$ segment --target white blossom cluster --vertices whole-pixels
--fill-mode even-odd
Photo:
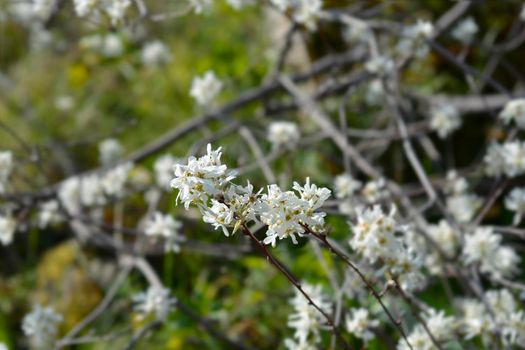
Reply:
[[[103,16],[107,16],[110,20],[112,25],[117,25],[123,22],[128,8],[132,5],[132,0],[73,0],[75,12],[76,12],[77,16],[84,18],[89,18],[90,20],[99,21]]]
[[[114,33],[110,33],[106,34],[95,34],[83,37],[79,42],[79,47],[83,49],[92,51],[106,58],[115,58],[121,56],[124,52],[125,49],[124,44],[122,37],[118,34]]]
[[[145,224],[145,235],[153,237],[162,237],[165,241],[165,247],[166,251],[180,252],[180,243],[186,239],[180,234],[180,230],[182,227],[182,223],[174,219],[171,215],[167,214],[166,215],[159,212],[155,212],[152,217],[147,220]]]
[[[17,224],[16,220],[10,215],[0,215],[0,243],[4,246],[6,246],[12,243]]]
[[[122,156],[123,152],[123,148],[121,144],[115,139],[110,139],[112,138],[101,141],[98,146],[99,150],[99,157],[101,164],[110,164],[116,161]]]
[[[486,304],[481,301],[474,299],[464,299],[456,300],[461,313],[459,320],[459,330],[465,339],[471,339],[480,337],[485,347],[497,346],[493,343],[498,338],[502,340],[505,346],[517,346],[521,348],[525,347],[525,314],[510,291],[506,289],[499,290],[490,290],[485,293],[484,298]],[[499,333],[500,337],[494,337]]]
[[[389,57],[385,56],[376,56],[371,59],[365,64],[365,68],[368,72],[382,76],[387,76],[392,74],[395,69],[395,64],[394,60]]]
[[[444,139],[450,134],[461,127],[462,121],[457,110],[453,106],[449,105],[440,105],[434,106],[431,110],[431,117],[430,126],[432,130],[436,131],[440,138]]]
[[[452,31],[452,37],[457,40],[465,44],[469,44],[473,39],[475,35],[478,31],[478,27],[476,23],[472,17],[468,17],[468,18],[463,20],[456,25]]]
[[[146,291],[136,294],[133,298],[134,310],[139,313],[139,318],[145,318],[150,315],[154,314],[157,319],[162,320],[166,318],[176,301],[176,299],[171,297],[169,289],[155,286],[150,286]]]
[[[477,227],[474,232],[466,235],[462,253],[465,264],[475,264],[479,265],[479,269],[482,273],[486,273],[496,278],[510,277],[518,271],[518,265],[521,259],[515,251],[511,247],[502,245],[502,236],[494,233],[492,229],[488,227]]]
[[[101,173],[95,173],[79,177],[71,177],[60,184],[58,191],[58,197],[64,207],[70,214],[75,213],[82,207],[89,207],[98,206],[106,204],[108,199],[120,197],[124,195],[125,187],[129,174],[133,166],[131,163],[123,163],[107,170]]]
[[[513,177],[521,175],[525,173],[525,142],[517,141],[508,141],[502,144],[496,143],[490,144],[484,158],[485,168],[485,173],[490,176],[500,176],[504,174],[509,177]]]
[[[213,71],[208,71],[202,76],[198,76],[193,79],[192,85],[190,90],[190,94],[196,101],[199,105],[206,106],[212,102],[222,89],[223,83],[218,79]]]
[[[146,43],[142,49],[141,56],[141,60],[144,65],[149,67],[151,66],[155,67],[169,62],[173,58],[168,48],[165,44],[158,40],[155,40],[150,42]]]
[[[295,295],[290,301],[295,312],[289,315],[287,325],[294,330],[294,339],[286,339],[285,344],[290,350],[295,349],[308,349],[315,348],[314,344],[317,344],[320,340],[320,331],[324,328],[325,319],[321,312],[315,308],[303,294],[296,290]],[[330,313],[331,305],[327,298],[323,293],[320,285],[312,285],[305,283],[301,285],[304,291],[318,307],[326,313]]]
[[[350,224],[352,229],[353,235],[349,242],[351,247],[371,264],[381,263],[387,270],[391,274],[398,278],[403,288],[410,290],[421,288],[424,282],[420,268],[422,264],[420,256],[412,249],[406,227],[399,226],[395,220],[396,208],[393,206],[388,214],[385,214],[379,205],[375,205],[370,208],[360,207],[356,208],[356,222]]]
[[[429,50],[426,40],[432,36],[434,29],[432,23],[427,21],[418,20],[416,24],[404,28],[402,32],[402,39],[398,43],[396,47],[397,52],[402,55],[413,55],[418,58],[422,58],[428,54]]]
[[[458,175],[453,169],[447,173],[447,182],[445,185],[445,191],[447,195],[446,200],[446,204],[447,208],[455,219],[460,223],[467,223],[471,221],[479,208],[482,206],[481,198],[474,194],[469,192],[466,180]]]
[[[175,165],[175,176],[170,185],[179,190],[177,199],[183,203],[187,210],[191,204],[196,205],[202,213],[204,222],[209,223],[217,229],[221,228],[225,235],[229,236],[229,228],[233,227],[234,234],[240,226],[250,221],[260,221],[268,227],[263,243],[275,246],[277,239],[291,238],[292,242],[297,243],[297,236],[303,236],[307,227],[313,230],[319,230],[323,227],[325,213],[317,211],[331,194],[330,190],[318,187],[307,179],[304,187],[294,182],[293,191],[284,191],[278,186],[274,184],[268,186],[266,193],[259,192],[254,194],[253,187],[249,182],[245,187],[236,185],[231,182],[235,177],[233,173],[228,171],[226,165],[221,163],[221,149],[213,150],[208,143],[207,154],[199,158],[189,157],[187,165],[179,164]]]
[[[442,346],[447,342],[453,339],[456,326],[456,321],[454,317],[445,315],[443,311],[437,311],[434,309],[430,309],[421,315],[434,339],[436,341]],[[414,350],[432,350],[437,348],[434,344],[429,334],[422,324],[418,324],[406,338]],[[400,339],[397,348],[399,350],[407,350],[411,348],[404,339]]]
[[[36,304],[31,312],[25,315],[22,324],[22,329],[24,333],[29,339],[31,346],[36,349],[49,349],[53,347],[53,343],[55,342],[58,331],[58,326],[63,320],[62,316],[56,312],[51,306],[46,307]]]
[[[154,166],[155,179],[158,186],[164,190],[169,189],[175,167],[176,164],[181,161],[171,155],[167,154],[156,159]]]
[[[504,204],[507,209],[513,211],[515,214],[513,224],[517,225],[521,222],[522,218],[525,213],[525,188],[514,188],[505,198]]]

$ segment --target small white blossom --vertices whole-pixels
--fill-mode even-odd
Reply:
[[[97,174],[91,174],[81,178],[80,187],[80,200],[82,204],[87,207],[98,205],[103,205],[106,201],[102,184],[101,180]]]
[[[351,196],[361,187],[362,183],[359,181],[354,179],[351,175],[347,174],[341,174],[335,178],[334,184],[336,197],[339,198],[346,198]]]
[[[297,124],[290,122],[286,122],[272,122],[268,129],[268,139],[272,145],[273,148],[276,149],[282,148],[293,149],[298,143],[300,139],[300,132]]]
[[[525,98],[521,98],[519,99],[515,99],[507,102],[503,110],[500,112],[499,116],[507,125],[513,120],[520,129],[525,129]]]
[[[61,222],[63,219],[60,213],[59,208],[59,203],[55,200],[49,200],[40,205],[40,209],[38,215],[38,223],[39,227],[43,229],[51,225]]]
[[[123,148],[121,144],[115,139],[107,139],[101,142],[100,142],[98,146],[100,163],[105,164],[110,164],[118,160],[122,156],[123,152]]]
[[[33,347],[37,349],[51,349],[58,333],[58,326],[63,320],[62,316],[56,313],[53,308],[49,306],[44,308],[38,304],[36,304],[31,312],[31,313],[25,315],[22,324],[23,333],[30,338],[30,342]]]
[[[146,221],[145,226],[145,234],[148,236],[165,238],[165,243],[166,251],[180,252],[180,243],[186,239],[180,234],[180,230],[182,227],[182,223],[174,219],[171,215],[167,214],[165,215],[159,212],[155,212],[151,218]]]
[[[4,193],[6,191],[6,187],[11,173],[13,168],[13,160],[12,153],[9,151],[3,151],[1,152],[0,153],[0,194]]]
[[[515,216],[514,223],[516,225],[520,222],[522,217],[525,212],[525,188],[514,188],[507,196],[504,202],[507,209],[515,212]]]
[[[426,44],[426,40],[432,36],[434,29],[432,23],[427,21],[419,20],[418,19],[417,23],[411,26],[404,28],[402,32],[402,38],[397,45],[396,50],[402,55],[408,55],[413,54],[416,58],[421,58],[427,55],[429,51],[428,45]]]
[[[394,71],[395,67],[395,62],[391,58],[384,56],[377,56],[368,61],[365,65],[365,69],[371,73],[377,74],[381,76],[389,75]]]
[[[365,198],[366,201],[370,203],[374,203],[385,197],[387,193],[385,189],[385,180],[381,178],[382,179],[374,180],[370,181],[365,184],[361,191],[361,195]]]
[[[431,112],[431,118],[430,125],[431,129],[436,131],[440,138],[444,139],[451,133],[461,127],[462,121],[457,110],[453,106],[449,105],[440,105],[434,107]]]
[[[312,342],[317,343],[320,339],[320,330],[323,326],[325,322],[323,315],[315,308],[310,303],[300,292],[296,290],[295,295],[290,301],[290,302],[294,309],[294,313],[289,315],[287,324],[291,328],[295,329],[294,337],[296,338],[299,344],[307,344],[310,337]],[[314,286],[306,283],[302,284],[302,288],[305,292],[319,308],[325,312],[329,313],[331,307],[326,297],[322,292],[321,286],[319,285]]]
[[[356,21],[358,20],[350,22],[343,33],[345,40],[351,43],[355,42],[360,43],[366,43],[370,37],[371,34],[370,29],[366,22],[362,21]]]
[[[304,342],[304,343],[299,342],[295,342],[293,339],[287,338],[283,341],[285,346],[288,350],[317,350],[317,348],[315,345]]]
[[[171,60],[172,56],[167,46],[160,41],[156,40],[146,43],[142,49],[141,56],[142,63],[147,66],[157,66],[168,62]]]
[[[366,91],[365,99],[366,103],[372,106],[374,106],[378,105],[382,102],[384,97],[384,93],[383,82],[379,79],[373,79],[368,85],[368,87]]]
[[[81,201],[81,183],[79,177],[70,177],[61,183],[58,190],[58,197],[64,207],[70,214],[74,214],[79,209]]]
[[[482,334],[490,334],[493,329],[493,324],[490,315],[481,301],[473,299],[461,299],[457,301],[461,313],[461,317],[459,321],[459,325],[461,332],[464,336],[465,339],[471,339]]]
[[[103,1],[97,0],[73,0],[75,12],[80,17],[89,17],[94,20],[99,21],[101,14],[106,14],[109,18],[112,24],[113,25],[117,25],[123,22],[127,10],[131,4],[131,0],[107,0]]]
[[[33,12],[35,16],[39,19],[43,21],[45,21],[50,17],[52,13],[55,9],[57,5],[57,1],[55,0],[33,0]]]
[[[118,57],[122,55],[124,51],[124,46],[123,42],[121,38],[118,34],[107,34],[105,35],[92,35],[84,37],[80,40],[79,45],[81,48],[94,51],[103,56],[109,58],[113,58]]]
[[[446,254],[450,257],[454,256],[459,246],[459,235],[457,231],[450,226],[446,220],[441,220],[438,225],[430,225],[428,228],[428,233],[431,238],[436,242],[443,251]]]
[[[493,233],[492,229],[485,227],[478,227],[473,233],[466,235],[463,250],[463,257],[466,264],[479,264],[479,268],[481,272],[489,274],[497,278],[512,276],[517,270],[520,259],[516,252],[509,247],[502,246],[501,243],[502,238],[501,235]]]
[[[460,194],[451,196],[446,198],[446,204],[447,208],[456,220],[461,223],[467,223],[471,221],[479,208],[480,208],[482,203],[481,198],[473,194]]]
[[[158,186],[164,189],[167,189],[173,176],[174,169],[176,164],[181,162],[176,158],[171,155],[167,154],[157,158],[154,164],[154,169],[156,181]]]
[[[105,194],[110,197],[121,197],[124,193],[126,183],[133,165],[132,163],[123,163],[109,170],[102,175],[101,180],[101,184]]]
[[[484,158],[485,168],[486,175],[495,176],[499,176],[504,174],[510,177],[513,177],[521,175],[525,173],[525,143],[518,141],[510,141],[502,144],[493,143],[490,145]]]
[[[465,44],[467,44],[471,42],[478,31],[478,27],[476,23],[472,17],[468,17],[467,19],[463,20],[453,29],[452,33],[452,37],[457,40]]]
[[[465,178],[459,176],[455,170],[448,170],[446,177],[446,183],[444,189],[444,193],[451,195],[458,195],[466,193],[468,189],[468,184]]]
[[[203,210],[203,222],[209,223],[213,225],[215,229],[222,228],[223,232],[225,236],[229,236],[229,232],[227,227],[231,225],[234,219],[234,214],[233,210],[223,203],[216,200],[212,199],[212,206],[209,208]]]
[[[212,0],[189,0],[191,6],[196,14],[200,14],[208,12],[212,7]]]
[[[16,221],[13,217],[0,215],[0,243],[4,246],[6,246],[12,243],[14,234],[16,229]]]
[[[216,77],[213,71],[207,71],[203,76],[194,78],[192,84],[190,91],[190,95],[196,100],[199,105],[205,106],[209,104],[219,93],[223,87],[223,83]]]
[[[63,95],[61,96],[57,96],[54,102],[55,107],[59,110],[62,111],[67,111],[71,110],[74,106],[75,102],[73,98],[73,97],[67,95]]]
[[[375,334],[370,330],[379,326],[379,321],[371,319],[368,310],[363,308],[351,309],[351,316],[348,316],[346,320],[346,328],[348,332],[361,339],[366,343],[374,338]]]
[[[313,31],[317,30],[317,20],[322,10],[322,5],[323,5],[321,0],[300,0],[295,4],[293,12],[293,17],[296,22],[305,26],[308,30]]]
[[[133,297],[134,306],[134,310],[139,313],[141,318],[144,318],[151,314],[155,314],[157,319],[164,320],[175,302],[175,298],[170,298],[170,293],[169,289],[154,286],[150,286],[146,292],[141,292]]]
[[[254,1],[252,0],[226,0],[227,3],[233,8],[237,10],[239,10],[243,8],[244,6],[254,4]]]

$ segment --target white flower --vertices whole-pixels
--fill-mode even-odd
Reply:
[[[461,223],[466,223],[471,221],[476,213],[476,211],[480,208],[482,203],[480,197],[473,194],[460,194],[447,197],[446,202],[447,208],[456,220]]]
[[[300,133],[297,124],[290,122],[272,122],[268,129],[268,139],[272,145],[274,149],[282,148],[293,149],[298,143],[300,139]]]
[[[187,165],[179,164],[175,164],[175,178],[170,182],[170,186],[179,190],[177,200],[181,200],[184,204],[185,208],[188,209],[190,204],[195,203],[202,203],[206,205],[209,197],[220,193],[224,186],[235,177],[232,173],[227,173],[227,166],[222,164],[220,158],[222,154],[221,147],[213,151],[209,143],[207,146],[207,154],[197,159],[193,156],[188,159]]]
[[[166,45],[160,41],[157,40],[146,43],[142,49],[141,56],[142,63],[147,66],[157,66],[161,64],[166,63],[170,61],[172,57],[170,52]]]
[[[78,210],[80,206],[81,194],[81,183],[78,177],[70,177],[61,183],[58,190],[58,197],[64,207],[70,214],[74,214]]]
[[[427,326],[432,334],[438,342],[441,342],[452,339],[456,325],[456,321],[454,317],[450,316],[446,317],[443,310],[437,311],[434,309],[429,309],[423,316],[426,322]]]
[[[171,155],[167,154],[157,158],[154,164],[154,168],[156,181],[158,186],[164,189],[167,189],[173,176],[175,166],[180,160],[176,158]]]
[[[299,0],[296,5],[293,12],[293,17],[296,22],[305,26],[309,30],[314,32],[317,28],[317,20],[322,10],[322,5],[323,5],[321,0]]]
[[[375,336],[371,329],[379,326],[379,321],[370,319],[370,316],[368,310],[363,308],[351,309],[351,316],[349,315],[346,320],[346,327],[347,331],[351,333],[358,338],[362,339],[365,343],[373,339]]]
[[[98,146],[100,163],[105,164],[110,164],[118,160],[122,156],[123,152],[123,148],[121,144],[115,139],[107,139],[101,142],[100,142]]]
[[[420,20],[418,20],[417,23],[411,26],[404,28],[402,32],[402,38],[397,45],[396,49],[400,54],[404,55],[408,55],[413,54],[416,58],[421,58],[427,55],[429,51],[426,41],[428,39],[432,36],[434,28],[431,22]]]
[[[12,153],[9,151],[3,151],[1,152],[0,153],[0,194],[4,193],[6,189],[7,183],[10,175],[13,168],[13,160]]]
[[[39,227],[43,229],[50,225],[58,223],[62,221],[62,217],[59,210],[59,203],[55,200],[49,200],[40,205],[40,209],[38,215],[38,223]]]
[[[460,319],[459,325],[463,334],[466,339],[470,339],[482,334],[489,334],[493,328],[490,315],[483,304],[483,303],[474,299],[462,299],[457,302],[462,316]]]
[[[153,216],[145,222],[145,233],[147,236],[162,237],[165,239],[166,245],[166,251],[180,252],[180,246],[179,244],[185,240],[185,237],[180,234],[180,230],[182,227],[182,223],[174,219],[171,215],[167,214],[165,215],[159,212],[155,212]]]
[[[121,197],[124,193],[125,185],[133,165],[132,163],[123,163],[109,170],[101,176],[101,184],[105,194],[110,197]]]
[[[133,297],[134,306],[134,310],[140,314],[141,318],[144,318],[149,315],[154,313],[158,319],[165,319],[174,303],[175,303],[175,299],[170,297],[170,293],[169,289],[154,286],[150,286],[146,292],[141,292]]]
[[[207,71],[203,76],[194,78],[192,84],[190,91],[190,95],[197,101],[197,103],[203,106],[207,105],[218,95],[221,90],[223,86],[222,82],[216,77],[213,71]]]
[[[504,150],[503,146],[497,143],[493,142],[489,146],[486,154],[483,159],[485,167],[485,173],[490,176],[498,176],[502,175],[505,171],[506,164],[505,163]]]
[[[5,343],[0,343],[0,350],[9,350],[7,346],[8,345],[3,344]]]
[[[81,178],[80,187],[80,199],[83,206],[89,207],[97,205],[101,205],[105,204],[106,200],[105,201],[104,191],[101,180],[97,174],[91,174]]]
[[[399,341],[397,346],[397,350],[435,350],[436,348],[433,343],[431,339],[422,325],[417,325],[408,336],[406,342],[402,337]],[[407,340],[410,343],[411,347],[407,344]]]
[[[334,184],[336,197],[339,198],[346,198],[351,196],[361,187],[362,183],[359,181],[354,179],[351,175],[347,174],[341,174],[335,178]]]
[[[361,43],[367,42],[370,36],[370,29],[365,21],[355,21],[349,22],[343,34],[346,41],[351,43],[356,42],[358,43],[363,42]]]
[[[63,111],[67,111],[71,110],[74,106],[75,101],[74,101],[73,97],[67,95],[63,95],[61,96],[57,96],[54,102],[55,107],[59,110]]]
[[[316,344],[320,339],[320,330],[325,322],[323,315],[296,289],[295,295],[290,301],[290,302],[294,309],[294,313],[289,315],[287,324],[291,328],[295,329],[294,337],[296,338],[299,344],[304,344],[308,342],[310,335],[314,338],[310,340]],[[327,313],[329,313],[331,306],[323,293],[320,285],[314,286],[303,282],[302,288],[305,292],[320,309]]]
[[[515,212],[514,224],[516,225],[520,222],[522,217],[525,212],[525,188],[514,188],[506,197],[504,202],[507,209]]]
[[[81,17],[85,17],[86,16],[90,13],[97,7],[99,0],[73,0],[75,12],[76,12],[77,16]]]
[[[451,227],[447,221],[442,219],[438,225],[430,225],[428,228],[428,233],[431,238],[435,241],[448,257],[453,257],[459,245],[459,236],[458,232]]]
[[[515,99],[507,102],[503,110],[500,112],[499,117],[508,125],[513,120],[519,128],[524,129],[525,127],[525,98],[521,98],[519,99]]]
[[[131,0],[110,0],[106,2],[106,7],[105,9],[110,18],[113,25],[121,23],[125,16],[126,11],[131,4]]]
[[[446,178],[446,183],[444,188],[444,192],[450,195],[458,195],[466,193],[468,189],[468,184],[465,178],[459,176],[455,170],[448,170]]]
[[[193,9],[196,14],[201,14],[209,11],[212,7],[212,0],[189,0],[191,5]]]
[[[25,315],[22,324],[23,331],[26,336],[30,337],[30,341],[33,346],[38,349],[51,349],[58,332],[58,324],[62,322],[63,320],[62,316],[56,313],[53,308],[49,306],[44,308],[37,304],[36,303],[31,313]]]
[[[16,228],[16,221],[13,217],[0,215],[0,243],[4,246],[11,244]]]
[[[388,57],[384,56],[378,56],[369,60],[365,65],[365,69],[371,73],[377,74],[381,76],[390,74],[394,71],[395,67],[395,62]]]
[[[368,86],[366,93],[365,98],[366,103],[372,106],[378,105],[383,101],[384,95],[384,90],[382,81],[379,79],[373,79],[368,85]]]
[[[307,343],[295,342],[293,339],[287,338],[283,341],[285,346],[288,350],[315,350],[319,349],[315,346],[311,344]]]
[[[483,227],[478,227],[472,234],[466,235],[463,250],[463,258],[466,264],[479,264],[479,268],[481,272],[489,274],[497,278],[512,276],[518,270],[518,266],[520,259],[516,252],[509,247],[501,246],[502,235],[494,234],[491,228]]]
[[[369,181],[365,185],[361,190],[361,194],[365,199],[368,203],[374,203],[378,201],[387,195],[387,193],[385,190],[385,182],[383,178],[376,180]]]
[[[444,139],[451,133],[456,130],[462,125],[462,121],[457,110],[453,106],[449,105],[440,105],[434,107],[431,112],[431,118],[430,125],[431,129],[436,131],[440,138]]]
[[[234,212],[226,205],[212,198],[212,204],[211,208],[206,208],[202,210],[203,214],[203,222],[209,223],[213,225],[215,229],[222,228],[223,232],[225,236],[229,236],[229,232],[227,227],[231,225],[234,219]]]
[[[503,152],[505,164],[505,173],[510,177],[521,175],[525,172],[525,143],[517,141],[512,142],[508,142],[503,145]]]
[[[472,17],[468,17],[467,19],[463,20],[453,29],[452,33],[452,37],[461,42],[465,44],[470,43],[478,31],[478,27],[476,23]]]

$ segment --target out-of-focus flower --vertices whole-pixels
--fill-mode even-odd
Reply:
[[[191,87],[190,94],[197,102],[199,104],[204,106],[209,104],[219,93],[221,90],[223,85],[221,81],[216,77],[213,71],[207,71],[203,76],[194,78]]]
[[[517,225],[521,220],[524,213],[525,215],[525,188],[514,188],[507,196],[505,199],[505,206],[507,209],[515,212],[514,224]]]
[[[142,63],[147,66],[157,66],[168,62],[173,58],[167,46],[160,41],[156,40],[146,43],[142,49],[141,56]]]
[[[16,221],[12,216],[8,215],[0,215],[0,243],[4,246],[6,246],[12,243],[14,234],[16,229]]]
[[[451,133],[461,127],[462,121],[457,110],[453,106],[447,105],[439,105],[432,108],[431,112],[431,116],[430,127],[438,133],[439,137],[443,139]]]
[[[62,215],[60,214],[58,201],[54,200],[50,200],[40,205],[40,209],[38,215],[38,224],[41,229],[45,228],[51,225],[61,222],[63,219]]]
[[[32,346],[37,349],[51,349],[58,333],[58,326],[63,320],[62,316],[55,312],[53,308],[49,306],[44,308],[38,304],[36,304],[31,312],[24,317],[22,324],[22,329],[25,335],[29,337]]]
[[[144,318],[151,314],[155,314],[157,319],[164,320],[169,313],[176,301],[174,298],[170,297],[170,293],[169,289],[154,286],[150,286],[146,292],[141,292],[133,297],[134,306],[134,310],[138,312],[141,318]]]
[[[361,308],[351,309],[351,315],[348,316],[346,320],[346,328],[349,333],[351,333],[358,338],[362,339],[365,343],[373,339],[375,336],[371,329],[379,326],[379,321],[370,318],[370,315],[367,309]]]
[[[181,161],[171,155],[167,154],[157,158],[154,164],[154,169],[156,181],[158,186],[164,189],[169,188],[169,185],[174,173],[175,165]]]
[[[478,31],[478,27],[476,23],[472,17],[468,17],[468,18],[463,20],[453,29],[452,33],[452,37],[461,42],[467,44],[471,42]]]
[[[361,186],[363,184],[359,181],[354,179],[351,175],[347,174],[341,174],[336,177],[334,182],[335,192],[337,198],[346,198],[352,196]]]
[[[298,143],[300,139],[300,132],[297,124],[290,122],[274,122],[269,125],[268,131],[268,139],[271,143],[274,149],[282,148],[293,149]]]
[[[161,237],[165,238],[165,247],[167,251],[180,252],[180,243],[185,241],[185,237],[180,234],[180,230],[182,227],[182,223],[174,219],[171,215],[167,214],[165,215],[159,212],[155,212],[153,216],[145,222],[145,232],[146,236]]]
[[[525,98],[521,98],[519,99],[515,99],[508,102],[506,104],[502,111],[500,112],[499,116],[507,125],[513,120],[519,128],[524,129],[525,127]]]
[[[102,164],[110,164],[118,160],[122,156],[123,152],[123,148],[121,144],[116,139],[110,138],[111,139],[106,139],[99,143],[98,147],[99,153],[99,159]]]
[[[7,185],[9,178],[10,175],[13,168],[13,160],[12,153],[9,151],[4,151],[0,152],[0,194],[4,193],[6,190]]]
[[[378,56],[368,61],[365,65],[366,70],[372,73],[382,76],[390,75],[394,71],[395,67],[395,62],[391,58],[384,56]]]

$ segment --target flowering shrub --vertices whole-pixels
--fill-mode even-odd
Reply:
[[[397,2],[305,0],[188,0],[171,2],[134,0],[31,0],[0,2],[0,188],[0,349],[328,349],[525,349],[525,329],[523,252],[525,201],[525,143],[522,139],[525,126],[522,56],[525,37],[525,7],[515,2]]]

